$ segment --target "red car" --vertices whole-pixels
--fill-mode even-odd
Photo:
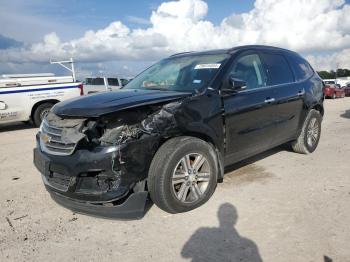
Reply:
[[[347,83],[347,84],[344,89],[345,94],[346,96],[350,96],[350,83]]]
[[[330,98],[334,99],[337,98],[341,98],[345,97],[345,89],[340,86],[339,84],[335,84],[335,81],[324,81],[325,85],[324,90],[324,95],[326,98]]]

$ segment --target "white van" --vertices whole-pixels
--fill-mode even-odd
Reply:
[[[72,76],[56,76],[50,73],[45,73],[43,74],[21,74],[3,75],[0,78],[0,124],[18,121],[32,121],[35,126],[39,126],[42,120],[54,104],[64,100],[80,96],[84,94],[83,86],[81,82],[76,82],[74,72]],[[58,63],[73,63],[72,59],[69,61],[63,61]],[[75,70],[73,66],[71,70]]]

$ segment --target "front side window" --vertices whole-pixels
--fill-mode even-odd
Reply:
[[[282,55],[278,54],[268,54],[264,53],[263,55],[262,53],[262,58],[266,67],[268,74],[268,85],[274,85],[285,84],[294,82],[294,79],[293,74],[287,61]]]
[[[225,61],[229,58],[229,54],[211,54],[209,55],[189,55],[176,57],[172,57],[162,60],[144,71],[125,86],[125,89],[144,89],[153,90],[151,89],[162,90],[192,92],[196,90],[200,90],[207,87],[218,71],[223,65]]]
[[[250,54],[248,55],[244,55],[236,60],[230,72],[230,76],[246,82],[246,89],[253,89],[261,87],[266,86],[266,76],[264,72],[263,67],[259,55],[255,54]]]

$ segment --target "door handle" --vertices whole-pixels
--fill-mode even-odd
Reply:
[[[275,101],[275,98],[266,98],[264,102],[267,103],[271,103]]]

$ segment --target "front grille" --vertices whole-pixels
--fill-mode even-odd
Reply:
[[[62,134],[63,128],[56,127],[51,125],[45,120],[43,120],[42,129],[41,127],[40,141],[41,149],[45,152],[50,154],[59,155],[69,155],[73,153],[75,149],[76,145],[75,143],[66,143],[62,141]]]

